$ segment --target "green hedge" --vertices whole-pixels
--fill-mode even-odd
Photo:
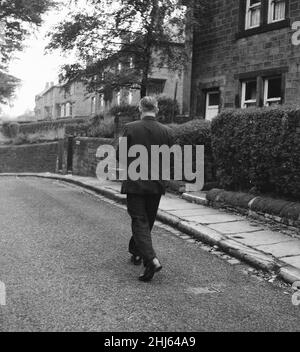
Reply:
[[[95,137],[100,138],[98,137],[107,138],[113,138],[114,136],[115,127],[114,122],[113,120],[106,121],[99,119],[94,119],[87,131],[87,136],[90,137]]]
[[[162,95],[157,98],[159,110],[158,115],[158,120],[163,123],[171,123],[179,113],[180,112],[178,102],[173,99],[163,95]]]
[[[132,117],[132,120],[136,120],[139,119],[140,114],[137,106],[130,105],[128,104],[122,103],[121,105],[112,107],[110,110],[110,115],[114,116],[115,117],[119,116],[119,115]]]
[[[4,122],[2,127],[2,131],[5,137],[10,138],[14,138],[18,135],[20,130],[20,127],[19,123],[15,122]]]
[[[171,98],[162,95],[157,97],[159,112],[157,117],[160,122],[167,124],[172,122],[172,119],[176,120],[176,117],[179,113],[179,106],[177,101],[175,101]],[[118,115],[132,117],[132,120],[137,120],[140,118],[140,114],[138,106],[122,103],[121,105],[112,107],[110,110],[110,115],[117,117]]]
[[[32,134],[37,133],[42,131],[53,130],[57,129],[62,128],[65,126],[72,125],[83,124],[88,123],[89,118],[77,118],[73,119],[69,118],[71,119],[62,119],[47,121],[40,121],[32,123],[21,124],[20,127],[20,133],[28,134]]]
[[[252,190],[264,193],[273,193],[294,198],[300,199],[300,111],[295,108],[281,107],[270,108],[239,110],[229,110],[222,113],[212,121],[212,146],[217,172],[217,178],[220,186],[226,189],[247,191]]]
[[[205,149],[205,183],[211,182],[215,182],[215,173],[212,153],[211,140],[211,126],[210,122],[203,120],[192,120],[188,122],[180,125],[174,124],[168,125],[174,130],[174,136],[175,144],[178,144],[182,146],[189,145],[195,146],[198,145],[204,145]],[[193,163],[195,166],[195,154],[193,154],[194,158]]]

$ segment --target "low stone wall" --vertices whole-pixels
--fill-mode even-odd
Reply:
[[[57,141],[52,143],[48,143],[27,145],[11,146],[13,145],[5,146],[0,146],[0,173],[19,172],[56,172],[57,165],[58,151],[58,145]]]
[[[300,202],[294,202],[262,196],[257,196],[247,193],[226,191],[221,189],[212,189],[207,194],[207,199],[211,205],[219,207],[232,208],[249,215],[265,217],[284,224],[300,229]]]
[[[99,146],[106,144],[113,144],[115,140],[111,139],[101,138],[95,138],[82,137],[78,138],[75,138],[73,142],[73,175],[88,176],[96,177],[96,170],[98,162],[96,157],[96,153]]]

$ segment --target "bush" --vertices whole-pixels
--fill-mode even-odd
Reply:
[[[31,123],[22,124],[20,127],[20,133],[25,133],[32,134],[40,132],[59,129],[64,127],[65,126],[81,124],[84,124],[88,122],[86,118],[77,118],[75,119],[71,118],[67,118],[65,119],[61,119],[50,121],[42,121]]]
[[[109,138],[113,138],[114,136],[115,125],[113,120],[107,121],[100,120],[98,119],[94,119],[94,120],[88,129],[87,134],[88,137],[96,137]]]
[[[173,129],[174,133],[174,137],[176,144],[185,145],[205,145],[211,152],[211,137],[210,122],[203,120],[193,120],[183,124],[178,125],[174,124],[168,125]]]
[[[177,115],[179,114],[179,109],[178,102],[173,100],[174,99],[164,96],[159,96],[158,99],[158,105],[159,109],[158,118],[159,121],[165,123],[171,123],[173,119]]]
[[[193,120],[183,124],[178,125],[176,124],[170,124],[169,127],[171,127],[173,131],[174,139],[175,144],[179,144],[183,147],[186,145],[192,145],[193,147],[200,145],[204,145],[205,149],[205,167],[204,171],[205,177],[205,183],[215,181],[215,174],[212,154],[211,141],[211,126],[210,122],[203,120]],[[193,167],[194,171],[195,169],[196,158],[195,160],[196,153],[194,148],[193,159]]]
[[[75,136],[86,136],[91,125],[91,124],[90,120],[88,120],[80,123],[68,124],[65,126],[65,133],[66,135]]]
[[[138,107],[136,106],[131,105],[127,104],[120,104],[122,105],[112,107],[110,110],[110,114],[115,117],[122,116],[132,117],[132,120],[136,120],[139,119],[139,115],[140,115]]]
[[[292,108],[277,107],[273,108],[238,110],[230,110],[222,113],[212,121],[212,147],[217,170],[217,178],[221,187],[228,189],[248,191],[252,189],[265,193],[274,193],[300,199],[300,135],[299,131],[300,123],[300,110]]]
[[[19,133],[20,129],[20,127],[19,123],[15,122],[6,122],[4,123],[3,124],[3,133],[5,137],[10,138],[16,138]]]

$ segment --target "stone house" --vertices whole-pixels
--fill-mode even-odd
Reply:
[[[193,32],[193,55],[191,73],[191,114],[210,120],[217,115],[220,110],[227,108],[247,108],[253,106],[261,107],[277,104],[300,104],[300,0],[210,0],[205,16],[200,15],[198,19],[199,25]],[[193,0],[197,3],[202,0]]]
[[[47,83],[45,90],[36,96],[35,103],[35,112],[38,120],[74,117],[90,117],[100,114],[107,115],[111,108],[122,104],[137,105],[140,98],[140,90],[127,88],[117,89],[110,92],[108,98],[106,93],[89,93],[82,81],[79,79],[73,81],[67,90],[63,85],[56,85],[52,83]],[[184,73],[180,74],[171,70],[166,67],[153,67],[147,91],[147,95],[164,95],[172,99],[176,98],[180,108],[180,113],[186,113],[185,107],[188,105],[184,103],[184,91],[183,87],[184,81]],[[126,69],[124,60],[117,61],[113,58],[108,60],[107,66],[104,71],[99,73],[98,78],[108,70],[115,70],[115,75]],[[129,66],[134,65],[131,59],[127,62]]]
[[[81,117],[89,117],[96,113],[94,105],[95,99],[95,95],[88,95],[84,85],[81,81],[73,81],[69,89],[65,89],[63,85],[59,84],[47,83],[44,91],[39,94],[35,97],[35,114],[38,120],[55,120],[60,118]]]

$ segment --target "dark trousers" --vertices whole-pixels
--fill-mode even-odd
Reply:
[[[151,234],[152,229],[154,225],[161,197],[161,195],[157,194],[142,195],[134,194],[127,194],[127,206],[128,212],[131,217],[132,221],[132,237],[129,244],[129,252],[133,255],[142,257],[145,265],[156,257],[156,254],[153,248]]]

